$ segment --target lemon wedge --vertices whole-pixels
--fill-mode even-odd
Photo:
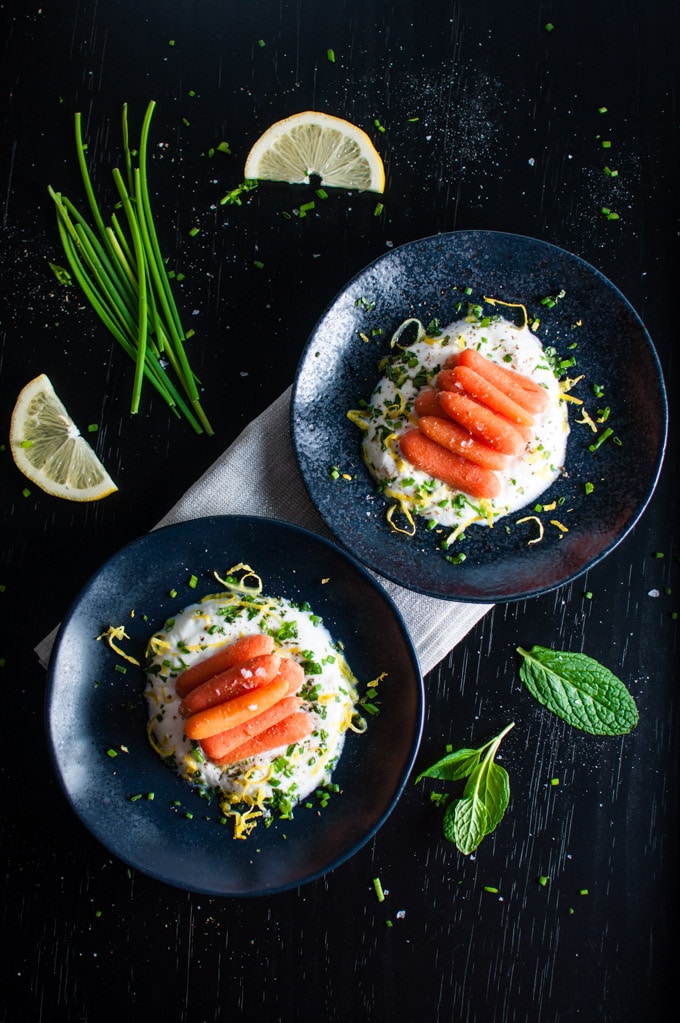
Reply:
[[[27,383],[18,396],[10,421],[10,445],[15,464],[25,476],[47,493],[73,501],[91,501],[98,500],[116,491],[117,487],[88,443],[80,434],[57,395],[50,380],[44,373]]]
[[[367,134],[355,125],[341,118],[319,112],[307,111],[290,116],[271,125],[252,146],[245,163],[245,178],[252,180],[270,180],[298,184],[308,183],[311,175],[317,175],[325,186],[383,193],[385,185],[384,163]]]

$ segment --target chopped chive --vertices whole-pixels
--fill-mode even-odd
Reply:
[[[374,216],[378,217],[379,216],[383,213],[384,208],[384,204],[382,203],[377,203],[374,210]]]
[[[373,885],[376,896],[379,902],[383,902],[385,898],[383,887],[379,877],[375,877],[373,880]]]
[[[335,53],[333,49],[329,48],[327,51],[327,58],[330,63],[335,63],[336,57],[335,58]]]

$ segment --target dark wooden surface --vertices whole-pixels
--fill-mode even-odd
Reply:
[[[438,1020],[472,1023],[635,1021],[670,1018],[678,911],[678,487],[677,482],[678,12],[668,0],[414,2],[355,0],[339,3],[202,0],[27,0],[0,4],[1,131],[0,430],[2,757],[2,969],[0,1019],[5,1023],[156,1019],[184,1021]],[[72,814],[52,773],[42,726],[45,678],[32,649],[107,555],[150,528],[244,426],[291,382],[304,340],[328,302],[351,275],[391,245],[458,227],[495,229],[531,235],[561,245],[594,264],[624,292],[656,341],[672,405],[670,443],[659,487],[637,527],[605,562],[564,590],[493,610],[426,680],[427,712],[419,765],[438,757],[446,744],[488,739],[511,718],[518,723],[502,747],[513,793],[505,820],[472,857],[464,858],[440,837],[440,815],[412,783],[377,838],[331,875],[294,891],[254,900],[223,900],[176,891],[127,868],[96,842]],[[199,439],[155,402],[129,417],[130,366],[87,310],[65,297],[46,264],[62,261],[47,184],[80,200],[72,130],[73,111],[82,110],[98,187],[105,188],[118,149],[120,109],[126,100],[137,124],[149,99],[156,99],[152,187],[166,251],[185,275],[179,302],[197,332],[192,351],[217,436]],[[305,188],[263,187],[241,209],[218,203],[240,181],[247,148],[272,120],[309,107],[344,116],[369,130],[387,163],[385,212],[375,217],[375,196],[334,194],[305,220],[281,216],[309,198]],[[40,371],[48,374],[77,423],[100,422],[96,448],[120,487],[119,494],[93,505],[73,505],[25,488],[6,446],[10,414],[20,387]],[[537,706],[518,682],[515,646],[535,643],[587,652],[621,675],[638,702],[641,723],[626,739],[593,738],[567,727]],[[207,150],[224,139],[234,152],[208,159]],[[376,875],[390,894],[379,904],[371,886]],[[620,221],[606,220],[603,205],[620,212]],[[620,171],[617,180],[604,176],[605,162]]]

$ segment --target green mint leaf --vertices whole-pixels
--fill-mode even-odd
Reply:
[[[450,753],[420,773],[415,780],[416,784],[425,777],[451,781],[465,779],[472,773],[479,763],[481,751],[464,748]]]
[[[468,855],[478,847],[488,830],[488,816],[485,806],[480,800],[470,797],[464,797],[450,804],[445,813],[444,826],[444,834],[447,839],[455,844],[461,853]]]
[[[510,792],[508,772],[504,768],[497,764],[488,756],[469,780],[463,794],[464,798],[469,796],[475,797],[482,802],[485,807],[488,819],[486,835],[494,830],[503,817],[509,801]]]
[[[539,703],[574,727],[595,735],[617,735],[629,733],[638,723],[638,712],[633,698],[623,683],[608,669],[585,654],[556,651],[534,645],[529,651],[517,648],[523,659],[519,671],[520,677],[529,691]]]

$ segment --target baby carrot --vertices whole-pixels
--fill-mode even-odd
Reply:
[[[219,761],[222,766],[234,763],[280,747],[286,747],[302,740],[312,731],[313,725],[311,717],[304,711],[297,711],[235,749]]]
[[[441,409],[438,402],[438,392],[432,388],[426,388],[419,392],[414,401],[413,410],[417,416],[424,416],[441,415]]]
[[[281,661],[281,654],[273,653],[252,658],[234,666],[208,680],[187,694],[181,702],[179,708],[181,715],[187,717],[232,699],[242,693],[248,693],[270,682],[279,672]]]
[[[536,414],[545,411],[549,402],[549,397],[546,390],[529,377],[518,372],[499,365],[473,349],[464,349],[460,354],[460,365],[468,367],[476,372],[500,389],[529,412]]]
[[[488,446],[475,439],[470,432],[452,420],[445,418],[441,415],[427,415],[420,418],[418,424],[419,429],[428,437],[447,449],[477,464],[492,470],[500,470],[505,468],[511,460],[509,456]]]
[[[278,676],[284,678],[287,684],[287,693],[291,696],[295,694],[303,683],[305,675],[304,670],[300,663],[289,657],[282,656]]]
[[[275,645],[272,637],[260,633],[241,637],[223,647],[210,656],[198,662],[181,673],[174,682],[178,696],[183,697],[194,688],[215,675],[233,666],[241,661],[260,655],[272,653]]]
[[[455,383],[471,396],[496,412],[508,418],[511,422],[531,426],[534,422],[533,415],[485,377],[463,364],[450,371]]]
[[[444,363],[444,368],[449,369],[455,368],[459,364],[460,358],[460,352],[453,352],[448,355]]]
[[[510,455],[518,455],[525,449],[525,440],[510,422],[471,398],[457,391],[442,391],[439,396],[440,405],[447,415],[466,428],[479,440],[497,450]]]
[[[436,387],[440,390],[449,390],[460,389],[456,387],[457,382],[454,373],[455,367],[441,369],[435,378]]]
[[[265,711],[285,696],[287,692],[287,681],[281,677],[275,679],[253,691],[243,693],[227,701],[200,711],[188,718],[184,727],[185,735],[192,740],[200,740],[237,726]]]
[[[232,751],[300,709],[302,701],[299,697],[289,696],[281,699],[267,710],[241,725],[201,740],[201,746],[208,759],[218,762]]]
[[[446,449],[416,428],[404,433],[400,439],[400,449],[405,459],[417,468],[457,490],[474,497],[483,498],[492,498],[498,495],[501,489],[500,481],[493,471],[476,464]]]

